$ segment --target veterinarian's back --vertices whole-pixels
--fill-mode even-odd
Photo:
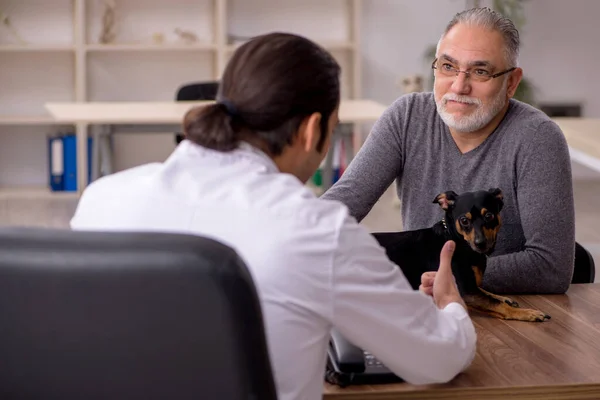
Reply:
[[[412,384],[446,382],[469,365],[474,356],[476,337],[473,325],[457,292],[449,266],[451,254],[447,249],[433,288],[433,298],[421,292],[412,290],[400,270],[387,259],[384,251],[367,231],[356,223],[341,203],[317,199],[304,184],[313,174],[325,155],[338,117],[339,91],[339,66],[327,53],[308,40],[293,35],[273,34],[258,37],[238,49],[226,69],[215,105],[190,111],[183,122],[186,138],[165,162],[145,165],[98,179],[85,190],[71,224],[73,229],[160,231],[190,233],[215,238],[235,248],[248,265],[258,289],[264,314],[268,345],[280,399],[318,399],[322,397],[327,345],[331,328],[335,327],[354,344],[367,349],[397,374]],[[235,87],[238,82],[252,83]]]

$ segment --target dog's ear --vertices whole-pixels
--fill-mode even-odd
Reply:
[[[502,191],[500,188],[491,188],[487,191],[490,193],[497,199],[499,206],[499,211],[503,208],[504,202],[503,200],[504,198]]]
[[[454,206],[456,199],[459,196],[453,191],[447,191],[437,195],[434,200],[433,203],[438,203],[443,210],[447,210],[452,208]]]

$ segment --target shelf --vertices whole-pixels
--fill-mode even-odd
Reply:
[[[102,32],[110,16],[106,11],[106,2],[101,0],[52,0],[52,7],[45,7],[47,0],[5,0],[1,8],[10,15],[18,34],[0,30],[0,198],[77,198],[76,193],[52,192],[44,187],[47,179],[47,135],[68,131],[82,135],[95,128],[75,121],[57,121],[47,113],[46,103],[137,102],[172,102],[178,89],[186,83],[220,80],[228,60],[236,49],[249,37],[276,31],[292,32],[312,39],[329,51],[342,66],[341,87],[343,99],[360,99],[360,26],[361,0],[174,0],[117,0],[115,36],[104,44]],[[142,153],[135,142],[118,147],[113,160],[115,171],[134,165],[138,162],[160,160],[173,143],[172,132],[164,135],[149,134],[144,139],[145,149]],[[78,185],[85,189],[85,163],[78,162]],[[192,33],[196,40],[188,43],[183,31]],[[360,115],[371,113],[369,106],[361,105]],[[78,161],[88,157],[79,146]],[[22,185],[35,187],[31,189],[11,189]],[[124,115],[131,117],[135,110],[129,109]],[[345,106],[341,114],[348,114]]]
[[[208,43],[197,43],[195,44],[116,44],[92,44],[85,46],[85,50],[89,52],[115,52],[124,51],[128,52],[135,51],[156,51],[160,52],[179,51],[212,51],[217,49],[216,45]]]
[[[54,192],[45,187],[16,187],[10,188],[6,187],[4,188],[0,188],[0,200],[17,199],[78,199],[80,195],[76,192]]]
[[[75,51],[75,47],[72,45],[0,45],[0,52],[71,52]]]
[[[0,115],[0,125],[54,125],[63,124],[50,116],[46,116],[42,115],[38,116],[4,116]]]
[[[175,98],[177,89],[185,82],[193,82],[199,80],[212,80],[215,53],[211,52],[191,51],[182,51],[174,53],[167,53],[159,51],[130,51],[128,52],[88,52],[86,59],[86,67],[87,83],[86,92],[87,102],[98,101],[136,101],[140,100],[155,101],[171,99]]]
[[[350,42],[344,42],[346,41],[339,42],[331,41],[328,41],[324,42],[317,42],[326,49],[330,51],[343,50],[353,50],[355,46],[354,47],[354,43]]]

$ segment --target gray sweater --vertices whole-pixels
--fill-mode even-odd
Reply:
[[[489,259],[483,283],[485,289],[498,293],[562,293],[567,290],[573,273],[575,238],[573,191],[570,158],[566,141],[559,127],[542,112],[526,104],[511,99],[507,114],[498,127],[480,146],[464,154],[459,151],[447,127],[437,113],[433,93],[412,93],[401,97],[395,101],[375,124],[366,141],[339,181],[323,195],[323,199],[339,200],[347,206],[351,214],[360,222],[396,178],[398,194],[402,204],[403,231],[430,227],[441,219],[443,212],[440,207],[431,203],[438,193],[449,190],[458,192],[498,187],[503,190],[505,205],[501,213],[503,223],[495,251]]]

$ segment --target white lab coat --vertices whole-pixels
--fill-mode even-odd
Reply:
[[[467,312],[456,302],[439,311],[429,296],[412,290],[399,269],[389,261],[383,250],[365,228],[357,224],[342,204],[319,199],[294,176],[280,173],[273,161],[263,153],[247,145],[229,153],[211,151],[184,140],[165,162],[148,164],[104,177],[90,184],[83,194],[71,223],[72,229],[110,231],[160,231],[196,234],[215,238],[233,247],[247,263],[259,292],[265,320],[267,338],[279,399],[318,399],[322,397],[326,352],[330,330],[334,326],[353,343],[369,351],[405,380],[417,384],[441,382],[449,380],[471,363],[475,353],[476,333]]]

